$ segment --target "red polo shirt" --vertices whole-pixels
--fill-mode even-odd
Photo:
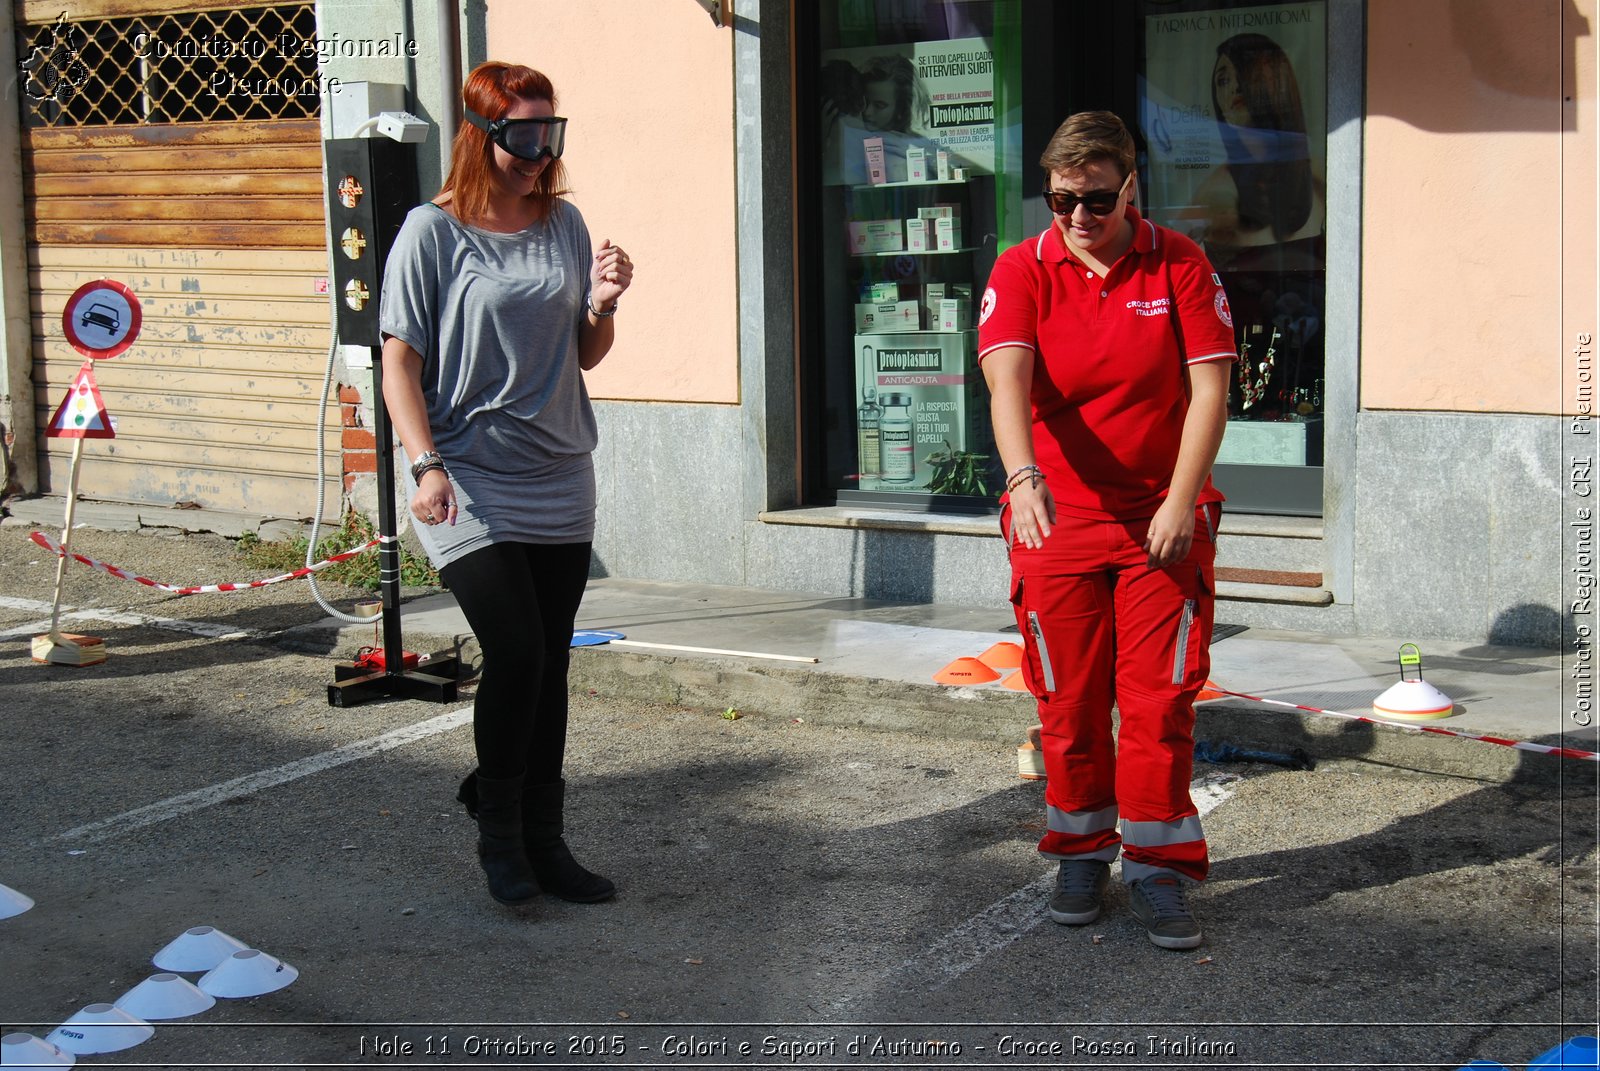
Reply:
[[[1008,249],[998,258],[981,301],[978,360],[997,349],[1020,345],[1036,352],[1030,399],[1036,462],[1045,473],[1059,511],[1077,517],[1120,520],[1153,516],[1168,491],[1176,462],[1187,404],[1184,365],[1236,358],[1232,319],[1219,277],[1195,241],[1144,219],[1130,206],[1126,214],[1136,230],[1133,244],[1103,279],[1076,257],[1055,224],[1034,239]],[[1223,499],[1208,478],[1198,499],[1202,504]]]

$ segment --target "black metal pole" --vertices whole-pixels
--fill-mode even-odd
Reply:
[[[336,304],[338,337],[348,345],[367,345],[371,358],[380,545],[379,550],[383,649],[381,670],[368,657],[335,665],[335,683],[328,688],[329,705],[346,706],[381,696],[423,698],[444,702],[455,701],[459,659],[454,655],[413,656],[415,667],[407,670],[401,624],[401,562],[393,465],[394,433],[382,392],[382,337],[378,321],[383,261],[408,211],[417,203],[414,164],[409,147],[380,138],[331,140],[325,143],[329,182],[328,218],[334,234],[349,242],[334,257],[334,283],[342,299]]]
[[[397,517],[397,500],[393,468],[394,432],[383,400],[381,348],[372,346],[373,411],[378,493],[380,582],[384,667],[379,672],[360,662],[338,663],[335,668],[335,683],[328,686],[328,700],[331,706],[344,707],[382,696],[428,699],[437,702],[455,702],[460,664],[455,654],[434,654],[411,669],[406,668],[401,623],[401,561]]]
[[[386,673],[393,675],[404,671],[400,604],[401,586],[400,575],[401,569],[393,459],[394,442],[392,425],[383,401],[381,348],[372,346],[373,413],[378,494],[380,586],[384,663]]]

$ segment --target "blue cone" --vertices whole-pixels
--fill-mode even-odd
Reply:
[[[1564,1068],[1570,1071],[1596,1071],[1600,1057],[1600,1040],[1592,1036],[1577,1036],[1539,1055],[1529,1064],[1530,1068],[1539,1067]]]

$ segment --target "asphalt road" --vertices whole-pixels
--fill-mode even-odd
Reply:
[[[87,1003],[114,1000],[153,972],[150,956],[190,926],[213,925],[299,969],[290,987],[166,1024],[136,1049],[80,1058],[84,1066],[235,1067],[362,1065],[1200,1067],[1456,1067],[1475,1057],[1520,1064],[1571,1034],[1594,1032],[1597,991],[1595,780],[1555,787],[1408,775],[1359,763],[1327,763],[1308,773],[1256,766],[1200,767],[1214,877],[1194,895],[1208,942],[1192,953],[1157,950],[1130,920],[1119,889],[1096,925],[1065,929],[1042,913],[1051,870],[1033,849],[1042,827],[1042,785],[1017,781],[1010,748],[928,734],[879,733],[577,695],[568,758],[571,838],[581,857],[621,886],[614,903],[502,909],[488,898],[472,853],[473,829],[451,798],[470,762],[469,687],[454,705],[392,700],[334,709],[324,699],[334,659],[280,648],[273,633],[323,616],[300,585],[181,599],[72,566],[65,603],[95,610],[68,627],[105,636],[109,662],[81,669],[31,663],[27,640],[48,616],[55,565],[15,527],[0,527],[0,701],[6,733],[0,795],[0,882],[37,900],[34,909],[0,922],[0,1021],[43,1036]],[[225,540],[84,533],[77,549],[175,583],[245,579]]]

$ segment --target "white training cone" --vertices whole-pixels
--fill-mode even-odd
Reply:
[[[233,999],[259,996],[286,987],[298,977],[298,970],[257,949],[247,949],[234,953],[199,980],[198,986],[203,992],[213,996]]]
[[[1449,716],[1453,711],[1453,702],[1435,687],[1422,679],[1420,648],[1408,642],[1399,649],[1400,680],[1386,690],[1373,702],[1372,709],[1375,717],[1405,720],[1431,720]],[[1414,667],[1416,675],[1414,679],[1407,678],[1407,670]]]
[[[188,973],[209,971],[234,953],[248,947],[242,942],[208,925],[189,929],[165,947],[152,958],[153,964],[162,971]]]
[[[19,1032],[4,1035],[0,1040],[0,1064],[6,1067],[37,1068],[70,1067],[75,1064],[76,1058],[72,1053],[28,1033]]]
[[[116,1006],[144,1020],[164,1020],[188,1017],[207,1010],[215,1004],[215,998],[201,990],[192,983],[175,973],[156,973],[131,989],[115,1002]]]
[[[24,913],[35,905],[35,900],[5,885],[0,885],[0,920]]]
[[[1453,702],[1435,687],[1423,680],[1410,681],[1399,681],[1381,694],[1373,703],[1373,712],[1377,717],[1396,718],[1406,720],[1426,720],[1447,717],[1453,712]]]
[[[78,1056],[120,1051],[136,1046],[154,1036],[155,1028],[131,1014],[108,1003],[95,1003],[87,1006],[49,1034],[45,1040]]]

